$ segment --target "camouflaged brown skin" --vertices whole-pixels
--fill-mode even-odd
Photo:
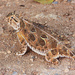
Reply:
[[[20,32],[23,36],[27,42],[30,46],[35,48],[35,52],[37,50],[40,52],[45,54],[47,52],[51,49],[58,47],[57,46],[57,42],[51,37],[50,37],[45,33],[40,30],[34,26],[29,24],[26,24],[24,29],[21,31]]]
[[[46,54],[45,58],[46,58],[47,61],[51,62],[55,62],[55,64],[59,62],[58,61],[56,58],[60,57],[58,56],[63,57],[70,57],[68,56],[72,57],[74,55],[68,51],[70,50],[68,50],[63,46],[62,45],[60,46],[61,45],[57,43],[56,40],[49,36],[45,33],[40,30],[36,27],[32,25],[26,23],[24,29],[20,32],[23,36],[27,42],[31,47],[35,47],[34,48],[34,50],[32,48],[33,52],[35,49],[36,54],[37,52],[38,54],[37,50],[37,48],[40,53],[41,53],[41,52]]]
[[[24,20],[20,19],[19,20],[19,21],[16,20],[16,18],[12,19],[14,20],[14,24],[18,24],[16,22],[20,22],[19,25],[20,23],[20,27],[18,32],[17,33],[19,40],[22,45],[26,45],[26,44],[35,52],[39,54],[44,55],[46,60],[49,62],[53,62],[57,63],[58,62],[57,58],[60,57],[73,57],[73,55],[68,48],[67,48],[59,43],[53,36],[49,34],[49,35],[45,32],[41,30],[41,29],[30,23]],[[12,17],[8,17],[9,19],[10,24],[12,21],[10,18]],[[19,33],[20,35],[18,35]],[[19,36],[21,35],[21,37]]]
[[[18,31],[17,33],[17,37],[20,43],[22,48],[21,47],[20,51],[16,52],[16,55],[24,55],[26,53],[27,49],[27,45],[24,39],[20,33]]]

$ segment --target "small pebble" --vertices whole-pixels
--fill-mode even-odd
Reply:
[[[25,7],[25,5],[20,5],[20,7]]]
[[[8,50],[7,53],[10,54],[12,52]]]
[[[58,4],[58,1],[56,1],[51,4]]]
[[[31,57],[30,61],[33,62],[34,61]]]
[[[18,75],[18,74],[15,70],[12,75]]]
[[[35,59],[35,56],[32,56],[32,59]]]
[[[56,75],[60,75],[57,73],[53,74]]]
[[[25,70],[22,70],[23,74],[25,74]]]
[[[67,2],[71,2],[71,0],[67,0]]]
[[[30,62],[31,61],[32,63],[35,59],[35,56],[31,56]]]

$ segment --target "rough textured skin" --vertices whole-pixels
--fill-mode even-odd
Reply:
[[[22,49],[15,54],[18,55],[24,55],[26,53],[27,49],[27,45],[24,39],[20,33],[18,31],[17,33],[17,37],[19,41],[22,46]]]
[[[8,23],[8,24],[14,28],[16,31],[17,29],[17,36],[19,41],[23,47],[21,51],[20,50],[18,54],[17,52],[17,55],[21,55],[25,54],[27,50],[27,46],[31,48],[32,50],[33,51],[41,55],[44,55],[46,60],[49,62],[51,62],[57,64],[58,62],[57,58],[60,57],[69,57],[74,58],[74,54],[73,54],[71,49],[64,44],[61,43],[60,40],[57,40],[60,39],[61,39],[61,41],[66,37],[57,37],[59,38],[57,39],[54,37],[55,36],[55,32],[54,34],[50,33],[48,33],[45,31],[41,29],[34,24],[27,21],[28,20],[20,19],[18,15],[18,18],[14,13],[10,13],[7,15]]]

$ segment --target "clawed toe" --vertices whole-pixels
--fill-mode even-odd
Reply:
[[[19,55],[24,55],[25,54],[27,50],[27,46],[23,47],[22,48],[20,51],[16,52],[16,55],[21,56]]]

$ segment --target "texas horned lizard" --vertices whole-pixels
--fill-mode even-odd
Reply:
[[[26,20],[19,18],[19,16],[18,16],[14,13],[9,13],[7,16],[8,24],[14,28],[17,32],[17,36],[19,41],[22,46],[22,50],[17,53],[17,55],[24,55],[25,54],[27,50],[27,46],[31,48],[29,49],[33,49],[31,50],[41,55],[45,56],[45,58],[48,62],[52,62],[56,64],[57,62],[58,64],[58,62],[57,58],[60,57],[69,57],[74,58],[74,55],[70,49],[71,48],[69,48],[64,44],[63,44],[56,38],[50,33],[47,32],[42,29],[41,29],[36,25],[35,25],[32,23]]]

